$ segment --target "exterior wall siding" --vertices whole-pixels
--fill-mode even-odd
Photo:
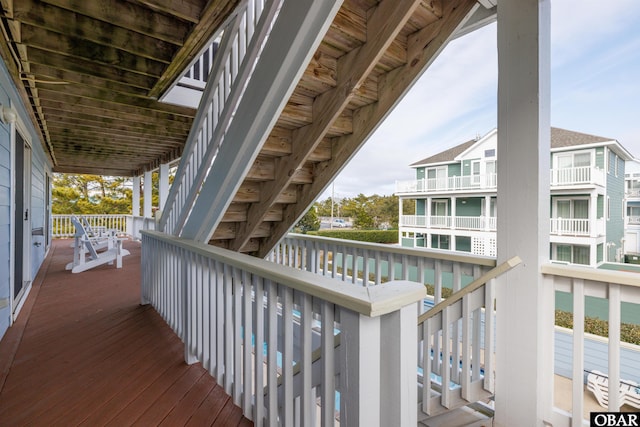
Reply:
[[[618,250],[622,248],[622,240],[624,236],[624,221],[623,204],[625,187],[624,176],[625,164],[623,160],[612,152],[610,152],[609,161],[609,172],[607,175],[607,191],[608,211],[609,215],[606,220],[606,242],[611,245],[607,248],[605,246],[605,261],[614,261]]]
[[[11,323],[12,309],[10,305],[11,289],[11,273],[13,268],[10,257],[11,249],[15,244],[11,235],[11,214],[15,209],[12,203],[12,166],[11,159],[14,154],[12,144],[11,124],[0,123],[0,340]],[[30,121],[29,115],[6,68],[4,63],[0,60],[0,104],[6,107],[10,106],[24,125],[23,137],[31,142],[31,196],[29,209],[32,228],[45,226],[45,204],[47,199],[46,176],[51,170],[51,165],[45,153],[38,133]],[[41,237],[43,244],[39,246],[31,245],[25,250],[30,252],[31,277],[26,280],[34,278],[43,261],[46,251],[43,237]],[[19,257],[23,254],[14,254]]]
[[[10,260],[11,234],[11,226],[10,222],[11,212],[11,144],[8,126],[0,123],[0,337],[2,337],[10,324],[11,308],[9,305],[10,297],[10,273],[11,269]],[[3,104],[8,100],[6,93],[0,87],[0,97]]]
[[[481,216],[482,212],[482,204],[484,200],[479,198],[466,198],[462,199],[460,198],[456,200],[456,216],[468,216],[472,217]]]
[[[596,167],[601,169],[605,169],[605,148],[603,147],[597,147],[595,151],[596,151],[595,160],[595,165]]]
[[[461,165],[458,163],[454,163],[456,164],[452,164],[448,165],[448,177],[453,177],[462,175],[461,174]]]

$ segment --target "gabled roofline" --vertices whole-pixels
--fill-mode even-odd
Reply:
[[[480,138],[473,144],[457,156],[455,158],[456,161],[461,161],[464,156],[465,156],[471,151],[494,135],[497,134],[498,128],[494,128],[486,134]]]

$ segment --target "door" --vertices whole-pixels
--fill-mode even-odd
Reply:
[[[31,193],[31,150],[20,134],[16,130],[15,135],[16,158],[15,191],[15,243],[16,241],[14,268],[14,288],[13,293],[15,310],[25,289],[31,280],[30,264],[31,248],[31,213],[30,209]]]

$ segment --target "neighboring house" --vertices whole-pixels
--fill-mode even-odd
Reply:
[[[626,163],[625,170],[625,225],[624,252],[627,256],[628,260],[635,263],[637,260],[640,264],[640,160],[635,159]]]
[[[624,230],[624,215],[623,211],[625,162],[632,159],[630,153],[615,140],[556,128],[551,128],[550,186],[551,190],[550,235],[550,258],[557,261],[594,266],[610,261],[622,261]],[[397,183],[396,194],[402,199],[415,200],[415,214],[405,215],[400,204],[399,238],[403,246],[451,250],[496,257],[497,151],[497,128],[483,136],[409,165],[416,170],[416,180]]]

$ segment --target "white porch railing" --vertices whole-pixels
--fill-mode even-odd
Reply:
[[[204,90],[205,87],[208,80],[209,74],[214,61],[218,46],[218,42],[214,41],[207,47],[203,53],[189,68],[178,82],[179,85],[200,90]]]
[[[496,217],[472,216],[438,216],[410,215],[402,215],[400,218],[400,226],[407,227],[435,228],[440,229],[459,229],[477,231],[496,231]]]
[[[449,287],[454,290],[461,288],[496,265],[495,259],[487,257],[471,255],[461,255],[455,252],[400,247],[396,245],[385,245],[290,233],[284,238],[266,258],[272,262],[357,284],[371,286],[394,280],[409,280],[424,284],[428,283],[434,286],[435,303],[442,301],[442,286]]]
[[[489,190],[497,188],[497,174],[487,174],[485,175],[463,176],[458,176],[443,178],[424,179],[407,181],[396,181],[396,193],[417,193],[440,192],[467,190]]]
[[[444,412],[450,409],[487,399],[494,394],[495,348],[495,313],[494,309],[495,299],[494,287],[496,277],[521,263],[519,257],[515,257],[491,270],[462,289],[457,289],[455,293],[420,316],[418,320],[420,327],[419,338],[421,351],[419,358],[419,382],[421,386],[421,411],[424,418]]]
[[[554,406],[553,367],[554,341],[554,327],[545,328],[546,362],[550,374],[545,376],[547,403],[545,409],[545,421],[554,426],[583,426],[585,370],[590,370],[585,361],[585,302],[586,296],[608,300],[608,372],[604,372],[608,377],[608,411],[619,411],[624,399],[624,385],[620,374],[621,332],[621,302],[640,304],[640,281],[638,273],[622,272],[549,264],[542,267],[545,294],[552,302],[556,291],[570,293],[573,297],[573,338],[572,361],[573,371],[571,412]],[[545,319],[545,325],[553,325],[553,319]],[[548,311],[548,317],[553,317],[552,313]],[[549,307],[555,307],[551,301]]]
[[[370,288],[343,285],[311,273],[298,271],[263,260],[155,232],[144,232],[142,246],[142,301],[152,304],[185,343],[185,358],[188,363],[200,362],[243,410],[244,415],[258,425],[315,425],[319,417],[323,426],[334,426],[337,411],[341,425],[359,425],[376,426],[417,424],[415,373],[417,362],[417,304],[425,295],[424,286],[407,282],[393,282]]]
[[[550,218],[550,234],[561,235],[584,236],[589,236],[591,232],[591,220],[587,219],[559,218]]]
[[[562,168],[551,169],[550,174],[550,186],[566,186],[590,184],[604,186],[605,184],[605,172],[601,169],[589,166],[583,166],[585,167]]]
[[[627,189],[625,195],[629,198],[635,198],[640,197],[640,189]]]
[[[249,0],[243,4],[225,28],[219,48],[216,53],[213,66],[186,144],[160,220],[160,229],[171,234],[178,235],[188,216],[213,161],[224,139],[224,135],[242,96],[246,83],[250,77],[281,1]]]
[[[97,229],[102,227],[113,230],[118,230],[122,233],[131,236],[136,239],[141,239],[140,231],[145,230],[155,230],[155,219],[151,218],[120,214],[117,215],[105,214],[103,215],[80,215],[86,218],[92,228]],[[56,238],[73,237],[75,233],[75,228],[71,220],[72,215],[60,214],[54,214],[52,217],[52,237]]]
[[[418,418],[422,419],[439,414],[449,409],[469,404],[486,398],[493,393],[494,351],[495,334],[494,329],[495,314],[492,309],[487,313],[484,307],[493,307],[494,295],[494,278],[518,264],[520,259],[515,258],[495,268],[495,260],[482,257],[455,255],[449,252],[421,250],[304,235],[289,234],[267,258],[271,261],[352,283],[363,284],[362,277],[369,277],[370,288],[393,278],[423,283],[428,282],[434,285],[434,298],[421,308],[419,336],[418,385],[421,392]],[[442,292],[445,284],[455,292],[450,297],[443,299]],[[389,265],[396,265],[391,276]],[[432,300],[437,304],[431,309]]]
[[[640,216],[627,216],[626,219],[627,224],[632,225],[640,225]]]

